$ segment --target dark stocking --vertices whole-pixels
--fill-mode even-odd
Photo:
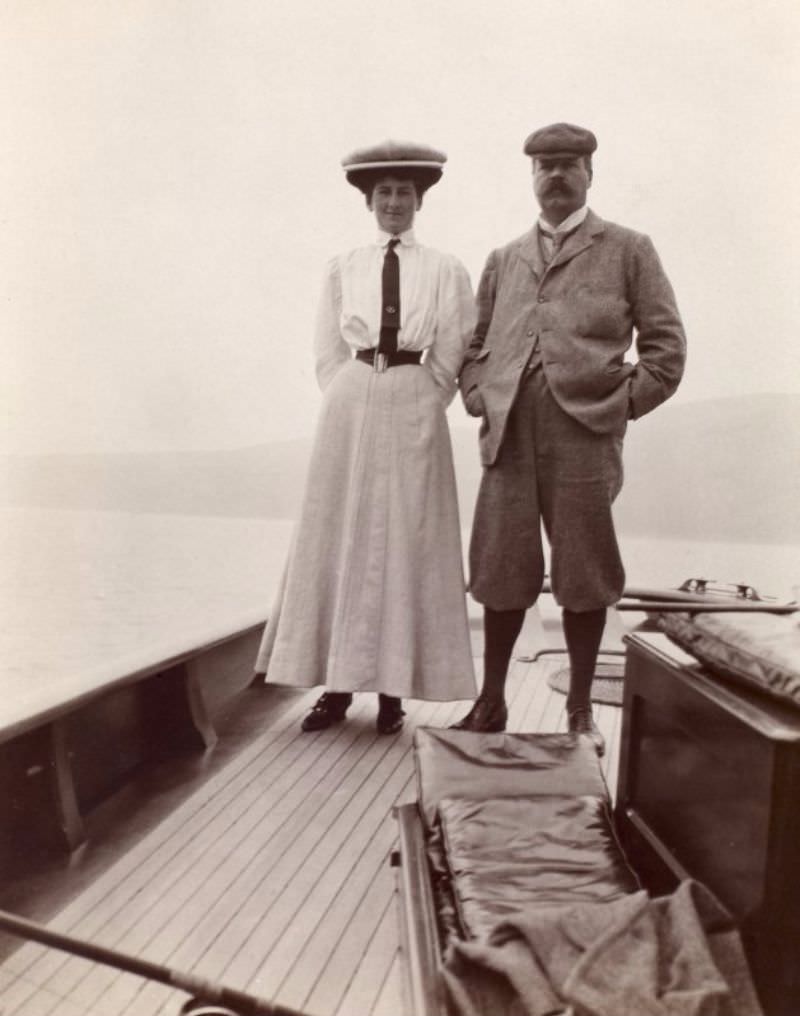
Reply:
[[[562,612],[562,619],[567,649],[570,661],[570,686],[567,698],[567,712],[590,705],[590,693],[606,619],[606,609],[602,608],[584,612],[573,612],[565,608]]]
[[[481,697],[493,700],[503,700],[506,678],[512,651],[523,624],[526,610],[515,610],[497,611],[484,607],[484,676]]]

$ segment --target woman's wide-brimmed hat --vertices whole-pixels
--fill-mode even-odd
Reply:
[[[356,150],[341,160],[347,181],[369,195],[376,181],[382,176],[394,173],[413,179],[420,194],[436,183],[441,177],[447,157],[445,153],[426,145],[405,141],[387,140],[376,145]]]

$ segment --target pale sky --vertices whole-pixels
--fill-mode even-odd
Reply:
[[[427,197],[415,227],[420,241],[459,255],[476,283],[488,251],[529,229],[537,214],[523,140],[534,128],[561,119],[591,127],[599,141],[589,205],[600,215],[651,235],[675,288],[689,337],[689,365],[676,401],[762,392],[800,392],[798,130],[800,8],[791,0],[553,0],[474,3],[469,0],[360,0],[268,2],[264,0],[0,0],[0,406],[0,451],[108,451],[225,448],[311,433],[319,403],[309,351],[314,310],[324,264],[333,254],[373,239],[374,225],[359,193],[345,182],[339,160],[353,148],[394,136],[433,144],[449,154],[444,180]],[[457,404],[451,420],[467,420]]]

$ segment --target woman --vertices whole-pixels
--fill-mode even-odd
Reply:
[[[475,321],[468,273],[456,258],[417,244],[412,227],[425,192],[441,178],[445,154],[425,146],[394,141],[356,152],[342,161],[347,181],[362,191],[379,227],[377,242],[334,258],[328,265],[316,323],[314,345],[317,378],[324,395],[302,507],[283,581],[257,656],[256,670],[271,682],[306,687],[325,683],[326,691],[303,721],[303,730],[320,730],[343,719],[355,691],[379,693],[378,732],[392,734],[403,724],[402,697],[442,700],[473,698],[475,680],[470,648],[454,470],[445,410],[456,390],[455,380]]]

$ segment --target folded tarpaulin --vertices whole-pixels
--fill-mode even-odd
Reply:
[[[708,889],[696,882],[686,880],[670,895],[651,899],[643,890],[609,902],[533,908],[528,915],[498,924],[485,940],[450,943],[443,972],[453,1007],[460,1016],[485,1016],[490,1013],[508,1016],[692,1016],[762,1016],[737,929],[729,915]]]

